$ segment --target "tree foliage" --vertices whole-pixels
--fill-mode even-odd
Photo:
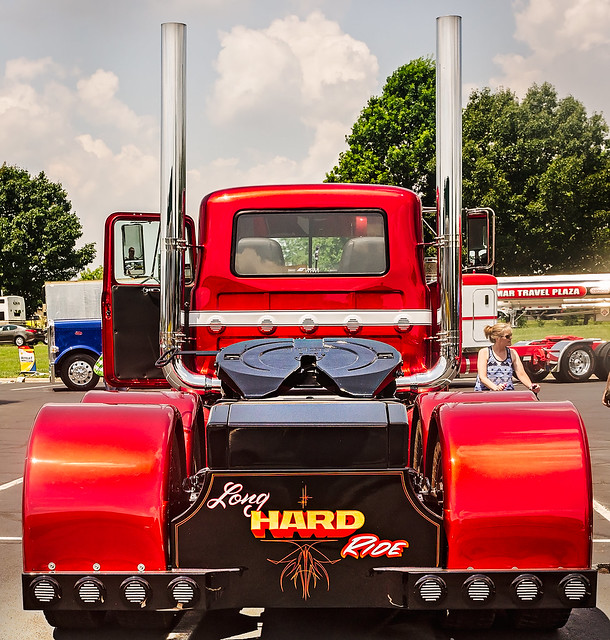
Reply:
[[[101,265],[93,269],[87,268],[80,272],[78,279],[81,280],[103,280],[103,267]]]
[[[582,103],[570,96],[560,100],[552,84],[532,85],[522,102],[509,90],[502,89],[495,92],[488,88],[472,93],[463,114],[463,203],[465,207],[489,206],[497,213],[497,273],[506,275],[546,273],[610,271],[610,157],[607,149],[609,129],[601,115],[588,116]],[[400,68],[388,79],[381,96],[370,99],[347,137],[348,149],[340,155],[338,164],[326,175],[327,181],[393,184],[413,189],[431,206],[434,202],[435,166],[435,71],[432,60],[420,58]]]
[[[490,206],[497,212],[497,272],[509,275],[517,274],[610,271],[610,158],[606,148],[608,128],[601,115],[588,116],[582,103],[571,96],[559,100],[552,84],[532,85],[522,102],[510,91],[484,89],[472,93],[463,115],[463,142],[464,206]]]
[[[397,185],[412,188],[427,200],[433,200],[435,187],[435,64],[430,58],[419,58],[396,70],[387,80],[380,96],[370,98],[346,140],[350,148],[340,155],[338,164],[326,176],[327,182],[348,182]]]
[[[71,204],[67,199],[67,194],[59,183],[50,182],[43,172],[33,178],[26,170],[4,164],[0,169],[0,288],[7,295],[22,295],[25,299],[28,314],[32,314],[42,302],[44,282],[52,280],[69,280],[93,260],[95,253],[94,244],[88,244],[77,250],[75,244],[82,234],[81,224],[76,214],[71,211]]]

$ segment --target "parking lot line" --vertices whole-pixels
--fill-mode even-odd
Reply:
[[[54,388],[60,386],[60,383],[52,384],[45,384],[38,386],[38,383],[24,383],[21,385],[17,382],[15,383],[5,383],[8,384],[14,385],[14,388],[11,389],[11,392],[36,389],[37,390],[41,389]]]
[[[0,485],[0,491],[11,488],[12,487],[22,483],[23,481],[23,477],[21,477],[17,479],[9,482],[2,485]]]
[[[607,520],[610,521],[610,509],[609,509],[597,501],[593,499],[593,507],[596,512]]]

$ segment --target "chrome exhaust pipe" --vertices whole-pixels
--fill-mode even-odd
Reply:
[[[160,351],[163,362],[163,372],[170,385],[178,389],[193,388],[209,390],[220,389],[220,382],[207,376],[195,374],[185,367],[179,355],[171,355],[180,349],[185,339],[180,312],[184,309],[184,254],[186,246],[185,232],[186,180],[186,25],[179,23],[164,23],[161,28],[162,50],[161,74],[162,78],[161,130],[160,211],[161,215],[160,240],[161,273],[160,298]]]
[[[419,392],[437,390],[447,386],[459,371],[461,350],[461,228],[462,186],[461,37],[461,16],[444,16],[437,19],[436,94],[436,175],[437,221],[439,240],[437,271],[440,295],[439,313],[440,335],[440,356],[436,364],[425,373],[399,378],[397,382],[397,391],[402,392],[410,391]]]

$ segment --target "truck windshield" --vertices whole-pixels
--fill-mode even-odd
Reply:
[[[379,275],[387,270],[387,250],[384,215],[381,211],[359,210],[341,211],[337,210],[321,211],[245,211],[236,216],[233,252],[233,268],[235,273],[242,276],[315,275],[335,275],[348,274]]]

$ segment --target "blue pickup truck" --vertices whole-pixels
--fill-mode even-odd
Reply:
[[[102,351],[101,319],[73,319],[69,320],[61,320],[49,321],[48,332],[49,359],[51,382],[55,381],[58,376],[68,388],[72,390],[86,391],[95,387],[98,383],[99,377],[94,371],[94,366]]]

